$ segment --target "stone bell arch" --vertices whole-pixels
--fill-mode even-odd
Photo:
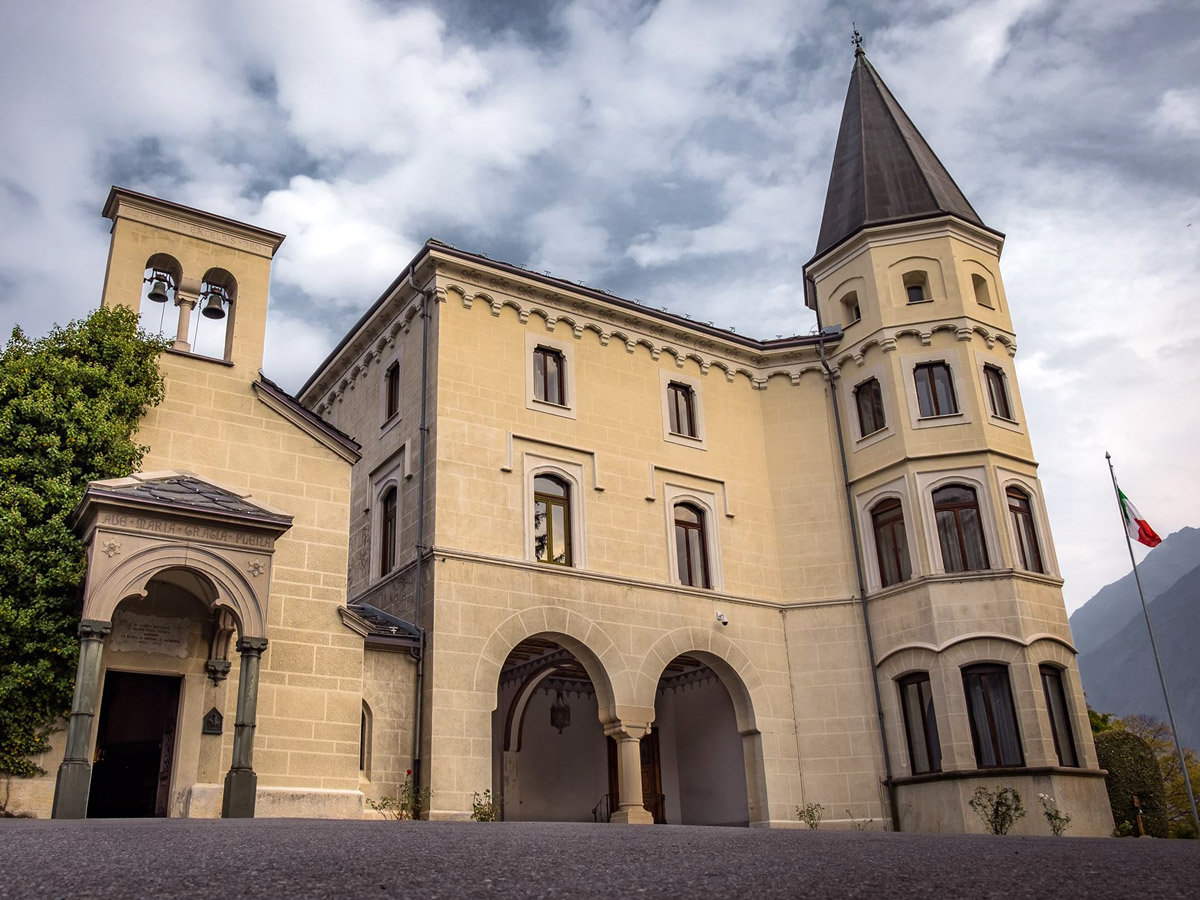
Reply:
[[[103,648],[117,606],[129,597],[145,596],[151,580],[164,579],[184,584],[213,614],[215,625],[206,668],[215,681],[229,673],[228,641],[236,630],[240,670],[231,768],[225,778],[222,813],[226,817],[253,817],[257,779],[252,765],[260,659],[267,645],[266,624],[275,542],[291,528],[292,516],[249,499],[247,495],[184,472],[170,471],[92,482],[70,520],[86,547],[88,566],[79,631],[81,645],[64,759],[58,771],[52,816],[56,818],[85,818],[93,768],[89,756],[97,710]]]

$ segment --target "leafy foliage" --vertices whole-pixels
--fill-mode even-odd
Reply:
[[[979,817],[992,834],[1006,835],[1011,829],[1026,813],[1020,793],[1011,787],[999,786],[994,792],[983,786],[979,786],[968,803],[970,807]]]
[[[796,810],[798,819],[803,822],[812,830],[816,830],[819,826],[826,810],[824,806],[817,803],[811,802],[802,807],[797,806]]]
[[[481,793],[475,792],[473,798],[471,819],[480,822],[497,822],[499,818],[501,804],[493,795],[490,788]]]
[[[1137,811],[1134,802],[1136,796],[1141,804],[1141,813],[1146,833],[1156,837],[1168,837],[1167,807],[1162,775],[1153,750],[1143,738],[1123,729],[1115,728],[1098,734],[1095,740],[1099,766],[1108,771],[1106,784],[1117,832],[1124,832],[1123,826],[1129,829],[1128,833],[1137,834],[1136,823]]]
[[[1072,817],[1058,808],[1056,801],[1053,797],[1044,793],[1039,793],[1039,799],[1043,808],[1043,813],[1051,829],[1052,834],[1057,837],[1062,836],[1070,826]]]
[[[419,820],[423,812],[428,806],[430,795],[430,789],[426,787],[419,791],[414,786],[412,769],[409,769],[397,795],[367,800],[367,805],[385,818],[403,821]]]
[[[75,635],[85,564],[83,547],[66,522],[89,481],[124,476],[137,469],[146,450],[131,439],[142,415],[163,397],[163,380],[156,363],[165,343],[138,330],[136,313],[124,307],[98,310],[85,319],[56,328],[41,339],[31,340],[17,327],[0,355],[0,774],[30,776],[38,771],[29,757],[46,750],[50,726],[69,708],[78,647]]]
[[[1169,724],[1153,717],[1141,715],[1130,715],[1119,719],[1124,730],[1145,740],[1155,755],[1164,784],[1168,828],[1171,838],[1196,838],[1197,833],[1174,739],[1174,733]],[[1183,751],[1189,776],[1194,790],[1200,785],[1200,758],[1194,749],[1184,746]]]

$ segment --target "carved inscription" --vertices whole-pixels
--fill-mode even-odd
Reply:
[[[188,637],[191,624],[190,619],[170,618],[134,613],[118,613],[114,618],[113,629],[108,641],[108,649],[117,652],[139,652],[186,658],[188,649]]]
[[[244,547],[270,549],[274,543],[269,536],[222,528],[175,521],[163,518],[106,512],[101,515],[99,524],[135,530],[140,532],[178,538],[217,542]]]

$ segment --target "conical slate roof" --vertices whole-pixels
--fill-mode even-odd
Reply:
[[[816,253],[817,257],[866,226],[943,214],[951,214],[983,227],[982,220],[859,48],[856,55],[841,122]]]

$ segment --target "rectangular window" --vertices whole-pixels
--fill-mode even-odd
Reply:
[[[906,581],[911,577],[911,571],[902,506],[899,500],[889,499],[878,503],[872,511],[872,521],[880,573],[881,586],[886,587]]]
[[[899,682],[911,767],[914,775],[941,771],[941,749],[928,672],[919,672],[901,678]]]
[[[946,362],[932,362],[915,365],[914,376],[920,414],[922,418],[957,414],[959,411],[953,384],[952,371]]]
[[[1079,765],[1072,736],[1061,670],[1051,665],[1041,665],[1040,670],[1043,689],[1050,722],[1053,741],[1059,764],[1065,767],[1075,767]]]
[[[884,428],[886,424],[881,386],[877,378],[871,378],[857,386],[854,391],[855,400],[859,419],[861,437],[865,437]]]
[[[382,501],[379,555],[380,563],[380,576],[386,575],[392,571],[396,564],[397,534],[397,510],[398,492],[394,486],[388,490]]]
[[[389,420],[399,412],[400,393],[400,371],[399,362],[395,361],[389,366],[385,374],[385,421]]]
[[[963,680],[977,765],[981,768],[1004,766],[1022,766],[1024,762],[1007,668],[999,665],[979,665],[963,669]]]
[[[989,399],[992,411],[997,416],[1009,420],[1013,419],[1007,388],[1005,374],[1000,368],[992,365],[984,365],[984,372]]]
[[[566,406],[565,369],[563,356],[560,351],[550,348],[539,346],[534,349],[534,399],[560,406]]]
[[[676,382],[669,382],[668,387],[668,400],[669,428],[671,433],[691,437],[697,437],[694,391],[690,386]]]

